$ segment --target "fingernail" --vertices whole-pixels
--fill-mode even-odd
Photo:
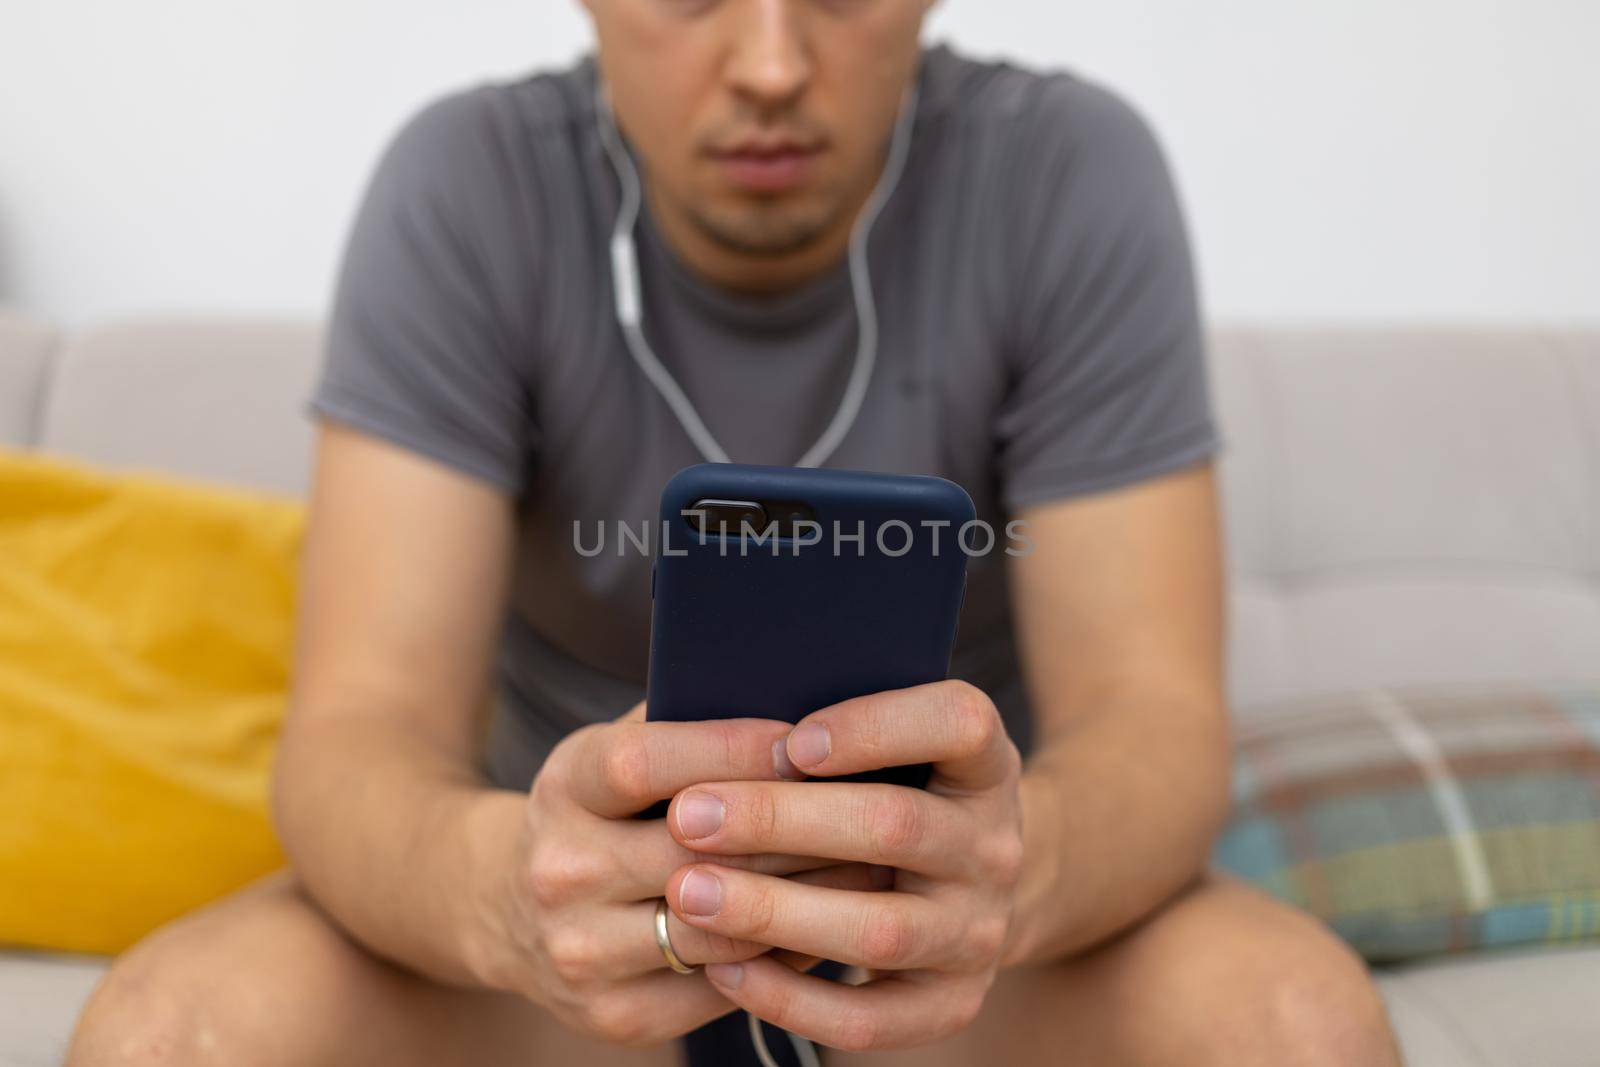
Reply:
[[[711,873],[696,869],[685,876],[680,886],[680,908],[684,913],[699,916],[715,916],[719,910],[721,902],[721,892],[720,881]]]
[[[718,986],[730,989],[738,989],[742,983],[743,973],[743,967],[736,963],[715,963],[706,965],[704,969],[708,979]]]
[[[827,759],[831,748],[831,739],[827,727],[820,723],[813,722],[800,725],[789,735],[787,746],[788,754],[795,764],[802,767],[815,766]]]
[[[772,752],[775,773],[780,779],[797,780],[804,778],[804,774],[795,767],[788,755],[785,739],[780,738],[773,743]]]
[[[720,798],[706,792],[690,791],[678,801],[677,818],[680,831],[687,839],[699,839],[715,833],[723,824],[724,806]]]

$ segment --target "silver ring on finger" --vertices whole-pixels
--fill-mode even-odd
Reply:
[[[669,910],[665,897],[657,900],[654,916],[654,932],[656,943],[670,968],[680,974],[688,974],[696,971],[697,967],[685,964],[675,951],[669,936],[667,920]]]

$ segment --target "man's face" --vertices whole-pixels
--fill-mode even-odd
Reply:
[[[586,0],[595,22],[601,68],[619,124],[642,161],[653,198],[718,245],[744,255],[785,256],[848,224],[882,169],[884,147],[917,62],[921,22],[932,0]]]

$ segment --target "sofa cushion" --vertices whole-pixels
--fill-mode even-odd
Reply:
[[[55,1067],[62,1063],[76,1019],[110,961],[102,957],[0,952],[0,1067]]]
[[[1508,686],[1433,686],[1371,691],[1294,702],[1244,725],[1236,742],[1236,815],[1217,846],[1217,862],[1324,920],[1371,961],[1391,961],[1485,946],[1580,939],[1600,935],[1600,686],[1584,685]]]
[[[1600,946],[1563,946],[1534,949],[1496,950],[1381,970],[1377,978],[1408,1067],[1592,1067],[1596,1062],[1594,1005],[1600,1002]]]

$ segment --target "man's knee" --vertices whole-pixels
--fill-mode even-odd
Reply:
[[[1260,1030],[1263,1048],[1271,1050],[1276,1063],[1314,1065],[1387,1065],[1399,1062],[1385,1008],[1375,987],[1359,960],[1329,938],[1319,951],[1311,950],[1304,959],[1284,958],[1258,978],[1261,1008],[1252,1015]]]
[[[1192,925],[1171,940],[1164,997],[1184,1017],[1179,1024],[1195,1053],[1184,1062],[1229,1064],[1264,1063],[1311,1067],[1358,1064],[1386,1067],[1400,1063],[1384,1005],[1362,961],[1348,947],[1311,918],[1236,885],[1212,890],[1230,897],[1214,908],[1196,909]]]
[[[300,1051],[290,1047],[292,1028],[284,1026],[286,988],[295,985],[312,990],[314,973],[307,973],[303,983],[286,982],[285,965],[292,959],[325,973],[333,969],[318,945],[333,939],[285,879],[273,879],[158,931],[117,960],[91,998],[79,1020],[67,1058],[68,1067],[99,1067],[103,1065],[264,1064],[293,1062]]]
[[[80,1019],[67,1059],[68,1067],[101,1067],[105,1065],[173,1065],[207,1063],[249,1064],[259,1061],[259,1045],[249,1032],[251,1024],[249,976],[217,973],[193,953],[185,952],[182,938],[168,945],[151,944],[140,947],[114,965],[95,992]]]

